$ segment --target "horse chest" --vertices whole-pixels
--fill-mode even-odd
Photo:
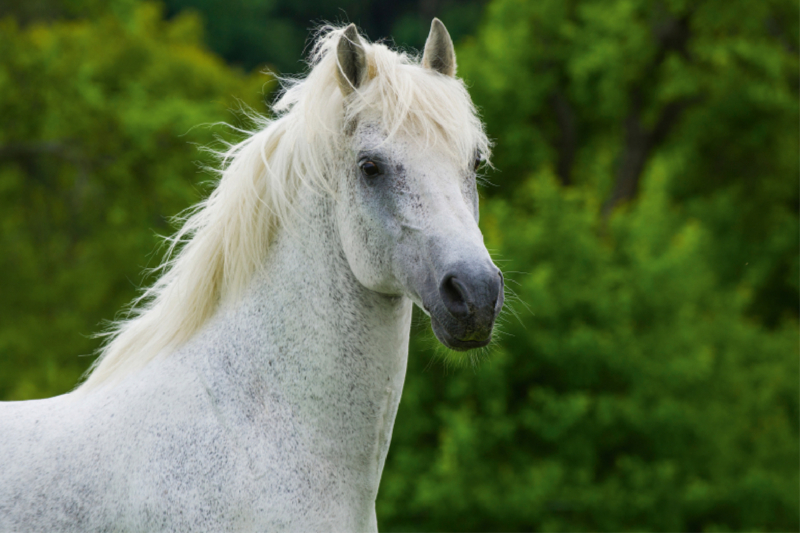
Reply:
[[[326,389],[303,384],[304,380],[275,371],[271,379],[240,391],[227,393],[224,386],[201,380],[182,390],[181,412],[189,414],[182,422],[160,416],[157,395],[148,401],[149,407],[135,406],[135,412],[148,411],[153,414],[130,445],[141,471],[134,476],[142,494],[146,494],[136,512],[161,516],[175,516],[175,508],[184,510],[187,516],[229,524],[251,525],[272,530],[365,529],[365,520],[374,515],[374,504],[381,467],[386,454],[397,395],[387,393],[374,400],[363,393],[331,394],[327,402],[322,396]],[[180,373],[161,370],[162,374],[175,375]]]

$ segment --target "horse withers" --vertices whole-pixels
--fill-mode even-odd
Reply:
[[[487,345],[503,301],[503,279],[485,248],[478,226],[477,165],[488,156],[489,143],[463,83],[457,77],[453,44],[443,24],[435,18],[421,60],[362,39],[353,25],[322,31],[312,52],[310,73],[302,80],[288,81],[274,108],[277,119],[264,121],[257,132],[224,154],[219,186],[186,220],[173,241],[174,252],[159,280],[143,294],[130,317],[117,323],[87,379],[73,392],[52,399],[0,404],[0,531],[376,531],[375,501],[405,376],[413,302],[429,314],[436,337],[451,350],[466,350]]]

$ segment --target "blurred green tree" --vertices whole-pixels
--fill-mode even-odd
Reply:
[[[91,354],[99,342],[89,336],[136,294],[142,271],[159,240],[153,232],[172,233],[168,219],[200,198],[199,183],[212,179],[196,166],[212,163],[208,154],[198,153],[191,143],[212,143],[212,128],[195,126],[236,118],[226,112],[240,98],[255,107],[269,77],[249,76],[232,69],[202,48],[200,21],[192,14],[164,22],[161,8],[147,3],[131,7],[122,20],[109,3],[91,19],[56,22],[48,25],[33,24],[21,29],[13,17],[0,21],[0,204],[0,295],[0,399],[13,400],[50,396],[70,390],[92,359],[78,354]]]
[[[473,367],[444,373],[430,366],[430,358],[444,357],[446,366],[459,368],[452,355],[440,354],[422,330],[415,334],[405,389],[378,500],[378,514],[383,531],[710,531],[735,530],[790,531],[798,528],[798,377],[797,322],[789,320],[771,331],[746,317],[747,291],[725,290],[705,253],[714,235],[696,219],[687,219],[668,201],[668,160],[655,161],[639,201],[615,217],[605,231],[600,198],[584,188],[563,189],[552,172],[542,170],[517,189],[514,202],[492,198],[482,210],[488,245],[497,251],[504,267],[518,280],[516,314],[500,325],[499,343]]]
[[[472,369],[443,373],[428,369],[430,358],[443,358],[446,368],[462,366],[457,355],[437,353],[420,330],[414,338],[406,386],[378,501],[382,529],[403,531],[552,530],[798,530],[798,255],[798,7],[793,2],[741,2],[494,0],[478,34],[458,47],[459,67],[496,140],[495,171],[489,172],[482,217],[483,230],[517,296],[516,317],[507,317],[497,346]]]
[[[483,230],[518,297],[509,299],[519,317],[508,316],[489,355],[470,356],[476,368],[459,369],[459,356],[438,352],[425,326],[415,328],[406,386],[379,497],[378,510],[382,530],[798,530],[798,519],[798,7],[786,0],[687,3],[677,0],[493,0],[477,36],[468,37],[480,3],[434,2],[342,6],[374,37],[394,33],[397,42],[420,46],[432,14],[442,16],[455,37],[462,36],[458,62],[497,142],[493,187],[484,188]],[[0,5],[0,109],[0,399],[47,397],[72,388],[98,342],[87,336],[133,297],[159,233],[171,232],[167,218],[200,198],[201,166],[212,162],[188,143],[210,144],[213,130],[195,125],[237,119],[226,113],[238,97],[253,106],[269,80],[229,68],[202,47],[199,17],[181,10],[189,6],[207,17],[208,42],[231,61],[250,66],[261,60],[294,71],[309,19],[338,18],[316,4],[168,0],[170,22],[156,6],[129,0],[34,0]],[[430,359],[442,359],[448,373],[430,365]]]
[[[703,221],[714,235],[707,252],[722,280],[733,286],[745,278],[754,293],[749,310],[766,324],[775,326],[783,316],[798,314],[798,217],[800,197],[798,190],[798,4],[788,0],[752,3],[745,0],[693,2],[653,0],[544,0],[535,2],[499,0],[491,4],[487,21],[477,38],[468,40],[459,52],[460,63],[497,144],[498,172],[489,177],[500,186],[486,194],[514,195],[519,178],[545,165],[553,168],[562,184],[588,186],[602,196],[604,215],[635,197],[655,155],[663,154],[670,160],[669,192],[675,206]]]
[[[390,2],[374,2],[362,0],[341,0],[336,3],[320,0],[286,1],[272,0],[165,0],[170,13],[180,13],[188,9],[201,13],[206,20],[209,46],[231,63],[250,68],[265,62],[282,73],[297,73],[305,70],[304,49],[309,42],[310,32],[324,22],[354,22],[373,39],[391,37],[397,45],[419,49],[423,46],[433,17],[437,16],[445,20],[451,33],[455,39],[472,33],[479,22],[486,0],[401,0]]]
[[[139,0],[27,0],[23,2],[6,2],[0,3],[0,19],[9,18],[15,19],[18,24],[24,26],[34,23],[39,23],[69,20],[92,19],[111,14],[121,19],[126,19],[131,17]]]

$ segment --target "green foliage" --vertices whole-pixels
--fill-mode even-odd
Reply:
[[[709,2],[494,0],[479,34],[459,48],[460,73],[466,77],[496,141],[495,171],[488,178],[500,186],[486,189],[481,223],[488,243],[507,272],[516,316],[507,316],[497,345],[471,368],[462,368],[457,354],[444,355],[446,374],[429,360],[441,358],[421,330],[416,332],[403,399],[377,505],[382,529],[404,531],[555,530],[798,530],[798,416],[798,102],[797,5],[789,2]]]
[[[477,25],[486,0],[438,0],[434,2],[420,2],[413,0],[397,0],[390,2],[365,2],[361,0],[341,0],[336,3],[320,0],[309,0],[288,2],[279,0],[164,0],[171,13],[189,9],[201,13],[208,22],[208,45],[230,62],[250,68],[265,63],[283,73],[297,73],[305,70],[304,55],[310,42],[308,33],[326,22],[354,22],[373,39],[391,36],[395,43],[401,46],[421,49],[427,36],[433,15],[444,18],[454,39],[471,33]]]
[[[266,78],[248,77],[229,68],[201,47],[198,18],[186,15],[164,23],[160,10],[153,4],[141,4],[124,23],[111,14],[92,21],[76,21],[19,28],[13,18],[0,22],[0,173],[0,273],[0,369],[0,398],[10,400],[48,396],[69,391],[91,361],[89,357],[99,342],[89,336],[135,295],[143,267],[158,264],[152,255],[159,240],[154,232],[172,233],[167,219],[199,200],[198,184],[212,177],[201,174],[193,161],[211,163],[206,155],[198,154],[190,142],[207,144],[212,141],[210,128],[195,126],[232,118],[225,111],[236,104],[232,97],[257,97]]]
[[[491,134],[498,138],[496,158],[500,172],[489,177],[500,186],[489,194],[514,195],[519,178],[542,166],[552,166],[563,183],[591,187],[606,202],[632,199],[648,163],[657,153],[669,158],[669,189],[672,200],[701,221],[713,234],[708,250],[723,281],[735,286],[744,276],[756,293],[749,311],[773,327],[786,315],[797,317],[798,301],[798,179],[798,8],[796,2],[713,1],[700,3],[646,0],[544,0],[535,2],[499,0],[490,5],[488,17],[479,34],[459,50],[461,73],[471,81],[473,96],[483,110]]]
[[[466,366],[457,354],[442,354],[427,327],[415,327],[405,389],[377,505],[382,530],[798,530],[798,460],[798,350],[798,6],[789,1],[493,0],[478,34],[462,41],[458,51],[460,74],[466,77],[496,142],[494,187],[486,188],[481,224],[513,292],[495,347]],[[196,167],[212,162],[188,143],[209,144],[213,131],[198,125],[233,119],[225,110],[260,94],[268,80],[233,70],[202,48],[198,16],[179,12],[185,6],[205,15],[209,45],[232,61],[250,66],[263,60],[294,71],[310,19],[339,17],[314,3],[168,0],[173,18],[167,23],[157,7],[128,0],[39,0],[0,5],[0,61],[0,399],[29,399],[69,391],[88,364],[98,341],[88,336],[135,295],[143,267],[156,265],[157,235],[173,231],[167,219],[198,200],[209,177]],[[393,33],[398,42],[421,46],[433,6],[456,37],[470,33],[482,3],[342,4],[349,16],[376,37]]]
[[[585,189],[563,191],[549,172],[538,173],[516,189],[515,202],[493,199],[483,211],[485,235],[508,271],[519,300],[510,302],[519,318],[507,315],[499,343],[479,365],[445,373],[428,362],[435,354],[420,334],[415,337],[404,395],[378,502],[382,529],[402,531],[759,530],[795,530],[798,526],[798,370],[797,323],[789,321],[772,332],[744,317],[748,294],[723,289],[705,252],[713,235],[696,219],[687,219],[668,204],[666,163],[656,161],[643,198],[604,230],[597,197]]]
[[[58,20],[93,19],[111,14],[122,20],[130,19],[134,14],[138,0],[28,0],[20,2],[5,2],[0,5],[0,19],[11,17],[21,24],[25,25],[35,22],[50,22]]]

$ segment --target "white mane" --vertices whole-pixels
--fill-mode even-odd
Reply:
[[[171,352],[190,339],[212,315],[222,300],[240,296],[257,268],[262,265],[275,230],[287,220],[296,191],[304,183],[335,195],[328,180],[330,164],[340,157],[341,141],[347,124],[367,110],[382,117],[383,126],[389,137],[400,133],[419,140],[423,148],[433,148],[467,166],[473,162],[476,148],[488,158],[489,143],[462,81],[420,67],[418,58],[364,41],[370,79],[344,101],[337,82],[336,44],[344,29],[325,27],[311,52],[310,71],[304,79],[285,81],[284,93],[272,107],[275,120],[260,119],[262,129],[224,153],[218,186],[209,197],[192,209],[181,228],[171,239],[166,261],[160,266],[164,274],[136,300],[130,318],[115,322],[106,335],[107,341],[78,391],[88,390],[138,371],[159,354]]]

